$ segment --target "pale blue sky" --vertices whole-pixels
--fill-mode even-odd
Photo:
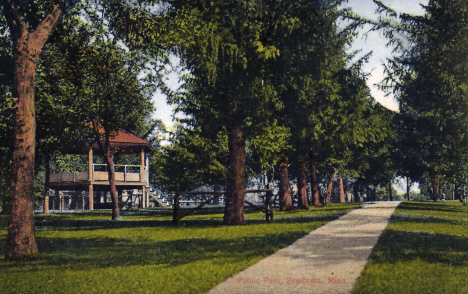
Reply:
[[[369,63],[365,65],[364,70],[372,75],[368,78],[368,84],[371,89],[371,93],[374,97],[378,101],[388,108],[398,110],[397,102],[391,97],[383,97],[386,95],[373,85],[380,82],[384,77],[382,65],[386,58],[391,57],[391,48],[386,47],[386,40],[379,32],[372,32],[365,38],[361,35],[356,38],[356,42],[350,50],[363,49],[362,55],[373,50],[373,54],[369,61]],[[389,6],[393,9],[400,12],[415,14],[423,14],[424,12],[420,4],[427,4],[429,0],[382,0],[383,3]],[[154,116],[156,118],[162,119],[166,125],[171,126],[172,120],[173,106],[167,105],[165,96],[158,93],[154,95],[153,101],[157,110]],[[372,0],[350,0],[343,6],[352,8],[353,11],[365,17],[376,19],[377,17],[375,13],[376,7]],[[175,74],[168,77],[168,83],[171,87],[176,88],[179,80]],[[369,29],[364,27],[363,32]]]
[[[366,38],[362,35],[357,37],[355,42],[351,50],[363,49],[363,54],[373,50],[373,54],[370,59],[368,64],[364,65],[364,70],[372,75],[368,79],[368,86],[370,87],[372,96],[378,101],[386,107],[394,110],[398,110],[398,104],[392,96],[388,97],[385,97],[385,93],[379,90],[374,84],[378,83],[384,78],[383,67],[382,65],[387,58],[391,57],[392,48],[385,47],[387,40],[378,32],[370,32]],[[428,0],[418,1],[420,0],[383,0],[382,2],[398,12],[420,15],[424,14],[424,10],[421,6],[421,4],[427,5]],[[372,0],[350,0],[343,6],[352,8],[354,12],[367,18],[374,19],[378,17],[375,13],[376,7]],[[366,31],[369,29],[365,28],[361,31]]]

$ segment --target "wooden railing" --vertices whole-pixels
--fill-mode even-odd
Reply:
[[[142,182],[141,171],[141,165],[115,165],[116,172],[115,173],[116,181],[121,182]],[[75,182],[82,182],[89,181],[89,172],[78,172],[74,172],[60,173],[51,173],[49,180],[52,183]],[[107,181],[110,179],[108,178],[107,165],[105,164],[93,164],[93,174],[92,181]],[[146,175],[145,180],[149,178]],[[139,170],[135,173],[134,170]]]

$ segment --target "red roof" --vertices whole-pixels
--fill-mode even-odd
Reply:
[[[155,151],[154,150],[151,145],[148,141],[144,140],[137,136],[133,134],[122,129],[120,129],[116,132],[111,134],[110,139],[110,143],[111,147],[137,147],[137,146],[149,148],[151,151]],[[103,133],[103,129],[98,130]],[[93,148],[94,146],[98,144],[93,144]],[[103,138],[102,141],[104,140]]]
[[[120,152],[127,153],[135,153],[139,152],[142,147],[152,152],[155,150],[148,141],[144,140],[137,136],[129,132],[122,129],[118,129],[118,131],[112,132],[110,136],[110,147],[120,149],[119,153]],[[98,142],[90,142],[82,141],[74,144],[75,145],[69,146],[64,148],[65,151],[75,153],[85,153],[90,147],[99,153],[101,151],[97,143]],[[104,134],[104,129],[99,125],[98,133]],[[101,142],[103,142],[105,138],[101,138]],[[91,123],[87,125],[91,127]]]

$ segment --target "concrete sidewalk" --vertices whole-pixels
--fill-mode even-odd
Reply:
[[[366,204],[331,222],[313,231],[291,245],[264,259],[225,281],[208,292],[209,294],[228,293],[351,293],[355,284],[382,232],[385,228],[389,219],[399,202],[378,202]]]

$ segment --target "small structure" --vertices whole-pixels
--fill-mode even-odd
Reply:
[[[107,198],[106,193],[111,190],[108,175],[106,169],[107,165],[94,163],[93,156],[98,155],[103,155],[97,143],[81,142],[63,150],[63,154],[77,154],[88,155],[88,166],[87,170],[83,170],[64,173],[50,173],[50,163],[48,158],[46,161],[46,171],[45,180],[46,189],[44,213],[48,213],[49,208],[54,208],[57,201],[63,202],[63,200],[55,199],[49,199],[50,190],[55,190],[54,196],[64,195],[60,191],[87,191],[88,197],[81,200],[80,208],[92,210],[95,208],[102,208],[106,207]],[[149,153],[154,151],[150,143],[140,138],[133,134],[120,129],[115,135],[111,136],[110,141],[110,147],[115,150],[117,155],[126,154],[141,154],[141,164],[133,165],[115,165],[116,186],[119,193],[119,198],[122,199],[122,192],[125,190],[130,192],[124,193],[138,197],[138,202],[139,207],[144,208],[149,207],[151,195],[154,201],[158,201],[149,186]],[[59,206],[63,208],[63,204]]]

